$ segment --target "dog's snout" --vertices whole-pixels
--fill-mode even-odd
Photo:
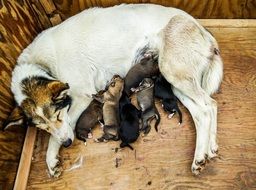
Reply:
[[[72,143],[72,141],[69,137],[69,139],[62,143],[62,144],[65,148],[69,147]]]

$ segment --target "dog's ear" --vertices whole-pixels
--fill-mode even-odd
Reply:
[[[104,103],[104,94],[99,94],[101,95],[97,94],[92,94],[92,98],[96,100],[101,103]]]
[[[68,91],[69,87],[68,83],[63,83],[59,81],[53,81],[49,83],[48,86],[49,89],[52,94],[52,100],[55,101],[62,100],[66,98]]]
[[[3,124],[3,130],[5,130],[11,126],[24,126],[25,120],[25,115],[21,107],[20,106],[16,106],[11,113],[7,119]]]

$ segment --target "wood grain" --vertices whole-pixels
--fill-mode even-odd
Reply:
[[[167,0],[169,1],[163,0],[107,0],[109,1],[103,0],[70,0],[66,1],[62,0],[53,0],[54,3],[57,9],[56,11],[60,14],[63,19],[67,18],[86,8],[98,6],[99,7],[107,7],[123,3],[151,3],[158,4],[166,6],[175,7],[183,10],[189,13],[193,16],[197,18],[225,18],[223,19],[232,18],[256,18],[256,2],[253,0],[204,0],[205,1],[197,0]]]
[[[31,9],[30,5],[27,1],[1,0],[0,3],[0,129],[2,129],[3,122],[8,116],[14,105],[12,94],[10,90],[11,74],[13,68],[16,63],[16,60],[22,49],[26,47],[42,29],[41,25]],[[0,190],[13,189],[14,180],[17,170],[21,151],[26,130],[16,127],[9,131],[0,131],[0,179]]]
[[[71,148],[65,149],[63,148],[60,153],[64,171],[62,176],[58,179],[53,179],[48,177],[45,157],[47,146],[48,135],[44,132],[39,132],[34,151],[30,175],[27,189],[87,189],[91,190],[102,189],[120,189],[124,190],[139,189],[162,189],[166,190],[173,189],[256,189],[256,103],[255,99],[256,95],[256,51],[255,47],[256,41],[256,27],[249,27],[244,23],[240,24],[232,21],[234,25],[229,27],[222,27],[226,21],[220,20],[219,23],[215,20],[213,21],[216,25],[211,24],[211,20],[203,20],[204,24],[212,27],[207,28],[215,35],[219,43],[224,63],[224,79],[219,93],[214,96],[218,103],[218,140],[220,148],[220,158],[211,161],[201,175],[197,177],[193,176],[190,170],[194,152],[195,142],[195,130],[190,116],[187,110],[183,106],[184,120],[182,126],[177,126],[178,120],[177,116],[170,120],[167,119],[167,115],[161,110],[159,103],[157,104],[162,118],[160,125],[160,130],[157,134],[153,129],[145,138],[140,137],[138,141],[133,145],[135,149],[134,151],[127,149],[115,153],[113,149],[119,146],[119,142],[113,142],[98,144],[90,140],[85,147],[81,142],[76,140]],[[75,164],[80,158],[84,159],[80,168],[70,171],[71,166]],[[93,133],[96,138],[101,132],[99,129]]]

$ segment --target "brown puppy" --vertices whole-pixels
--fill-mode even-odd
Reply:
[[[143,59],[138,63],[131,68],[127,74],[125,78],[125,83],[124,88],[127,95],[129,96],[134,89],[139,86],[140,82],[145,78],[154,76],[158,74],[159,74],[158,61],[158,55],[156,55],[153,53],[149,54],[148,52],[147,54],[145,54]]]
[[[154,84],[153,80],[149,78],[145,78],[140,84],[138,88],[137,87],[135,91],[137,94],[137,98],[138,104],[142,112],[142,117],[141,115],[142,120],[142,124],[141,131],[145,132],[144,133],[144,134],[148,134],[151,128],[150,125],[150,121],[151,123],[152,119],[156,119],[155,128],[156,131],[158,131],[158,129],[157,127],[160,122],[160,116],[154,102]]]
[[[102,137],[95,140],[98,142],[101,142],[109,140],[117,140],[119,139],[118,135],[119,125],[119,100],[122,94],[123,89],[124,81],[120,76],[116,75],[111,79],[110,85],[108,86],[108,90],[101,95],[99,94],[93,95],[93,98],[102,103],[103,103],[103,115],[104,125],[103,129],[104,133]]]
[[[80,140],[84,141],[86,145],[86,139],[88,138],[92,138],[92,134],[91,132],[94,127],[103,119],[103,111],[102,113],[103,104],[97,101],[98,100],[93,100],[89,105],[82,113],[77,121],[75,129],[76,135],[76,137]],[[103,94],[104,92],[105,91],[101,91],[97,93],[99,94]]]

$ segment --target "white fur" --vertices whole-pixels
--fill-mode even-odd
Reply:
[[[182,15],[198,26],[202,30],[204,29],[188,14],[180,10],[172,8],[168,8],[157,5],[141,4],[122,5],[109,8],[95,8],[84,11],[72,17],[61,24],[44,31],[23,51],[18,60],[18,64],[13,73],[12,88],[16,101],[19,103],[25,98],[20,89],[20,80],[33,74],[44,75],[40,68],[48,68],[52,75],[57,79],[63,82],[67,82],[70,87],[70,94],[73,99],[72,105],[69,114],[71,121],[71,126],[74,128],[77,119],[83,110],[87,107],[91,100],[91,95],[104,88],[114,74],[118,74],[124,77],[132,65],[136,63],[139,50],[146,46],[153,50],[161,53],[164,42],[162,42],[159,33],[175,15]],[[206,148],[208,144],[210,121],[210,116],[205,119],[198,121],[197,116],[204,117],[199,109],[199,112],[191,113],[198,129],[196,153],[195,157],[200,157],[202,153],[206,152]],[[58,176],[61,172],[57,166],[58,160],[57,156],[60,146],[56,138],[50,137],[46,160],[51,175]],[[201,40],[203,49],[197,46],[191,47],[196,50],[200,50],[202,55],[198,61],[206,62],[206,58],[209,54],[210,42]],[[179,89],[177,88],[177,94],[180,99],[184,99],[183,104],[188,107],[190,112],[194,112],[193,102],[187,101],[182,92],[178,93]],[[182,69],[194,69],[205,70],[204,66],[192,68],[183,64]],[[188,47],[184,47],[174,52],[177,55],[185,51],[189,51]],[[206,77],[204,85],[207,89],[207,81],[213,77]],[[185,59],[189,58],[177,56],[181,63]],[[163,62],[166,57],[162,57],[158,60]],[[216,130],[212,128],[211,133],[216,134]],[[174,26],[173,32],[178,31]],[[170,69],[161,69],[166,72]],[[208,134],[202,134],[206,130]],[[219,74],[213,71],[214,75]],[[165,73],[166,76],[172,73]],[[193,57],[193,53],[189,55]],[[173,65],[179,67],[181,65]],[[207,108],[202,106],[202,109]],[[211,114],[216,114],[215,111]]]

